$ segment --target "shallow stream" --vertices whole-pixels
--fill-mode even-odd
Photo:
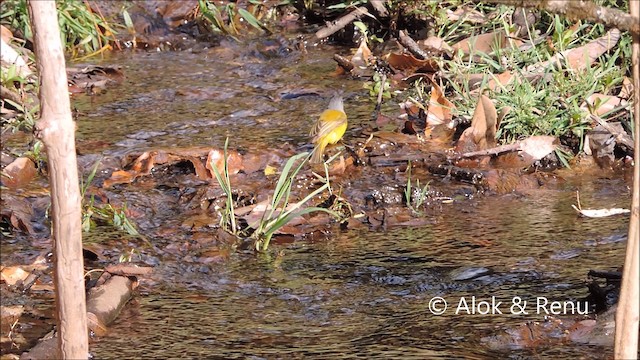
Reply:
[[[98,358],[302,358],[367,358],[386,357],[409,358],[601,358],[605,349],[577,344],[542,346],[532,350],[492,351],[482,339],[531,320],[544,321],[533,305],[539,296],[552,301],[575,302],[587,296],[586,280],[589,269],[614,270],[623,264],[628,216],[594,219],[579,219],[570,205],[575,203],[575,191],[579,189],[584,207],[628,207],[629,183],[617,175],[575,176],[557,188],[495,196],[477,195],[444,206],[431,214],[426,225],[375,231],[363,229],[341,231],[335,228],[326,239],[298,241],[274,247],[285,252],[279,259],[236,253],[224,261],[204,263],[189,255],[164,257],[153,251],[170,246],[165,239],[148,238],[155,246],[142,250],[142,259],[158,259],[153,281],[142,281],[139,295],[130,303],[106,335],[93,340],[90,351]],[[350,125],[346,140],[369,122],[373,106],[360,82],[331,77],[334,66],[330,56],[341,49],[312,50],[300,58],[289,55],[268,57],[256,50],[232,48],[225,49],[175,53],[135,53],[115,55],[105,63],[121,65],[127,78],[123,84],[92,99],[81,97],[74,104],[83,115],[78,122],[78,142],[107,141],[106,149],[94,151],[114,157],[158,146],[222,146],[225,137],[230,136],[230,147],[247,151],[269,151],[286,143],[304,149],[312,121],[324,107],[333,88],[345,91]],[[478,301],[502,301],[501,314],[473,315],[455,311],[462,297],[470,301],[475,296]],[[450,307],[439,317],[430,311],[429,304],[434,297],[442,297]],[[528,315],[509,313],[515,296],[529,302]],[[284,97],[301,89],[317,91],[321,96]],[[143,224],[142,233],[155,233],[150,224],[164,223],[165,218]],[[181,214],[175,212],[164,226],[180,224]],[[372,178],[370,186],[380,186]],[[137,200],[129,199],[134,208]]]

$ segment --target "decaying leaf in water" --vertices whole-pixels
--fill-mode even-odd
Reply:
[[[212,160],[218,169],[222,171],[224,164],[222,151],[217,149],[199,148],[188,148],[184,149],[160,149],[147,151],[135,158],[132,163],[124,166],[131,168],[128,170],[120,170],[114,171],[109,179],[105,180],[103,185],[105,188],[116,184],[127,183],[131,182],[141,176],[150,175],[155,166],[162,165],[172,165],[187,161],[192,164],[196,177],[201,180],[213,179],[214,177],[211,165]],[[238,153],[231,150],[228,154],[228,165],[230,174],[236,174],[242,169],[243,163],[243,157]]]
[[[20,266],[11,266],[7,267],[3,267],[0,271],[0,280],[3,281],[9,285],[12,286],[24,281],[30,274],[30,273],[26,271]]]
[[[486,95],[481,95],[473,115],[471,126],[463,132],[456,146],[456,151],[462,153],[487,149],[496,145],[497,117],[497,111],[492,101]]]
[[[33,161],[25,157],[19,157],[9,164],[5,168],[2,172],[2,184],[13,189],[21,188],[25,186],[35,177],[37,172]]]
[[[3,190],[0,211],[0,219],[9,222],[13,228],[29,233],[34,235],[35,231],[31,221],[33,216],[34,207],[27,199],[10,194]]]
[[[628,209],[620,208],[598,209],[582,209],[580,201],[579,192],[576,192],[577,206],[572,204],[572,208],[581,215],[585,217],[596,218],[612,216],[622,214],[630,213],[631,211]]]

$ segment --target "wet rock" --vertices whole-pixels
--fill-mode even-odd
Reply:
[[[470,267],[468,268],[461,268],[453,270],[449,275],[453,281],[462,281],[475,279],[487,275],[494,273],[492,270],[485,267]]]

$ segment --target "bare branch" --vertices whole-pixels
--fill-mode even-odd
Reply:
[[[479,2],[509,5],[519,7],[535,8],[549,12],[563,15],[572,20],[585,20],[594,21],[600,23],[636,34],[640,34],[640,19],[627,13],[617,9],[607,7],[599,6],[590,1],[580,0],[581,1],[553,0],[483,0]]]
[[[358,7],[353,11],[343,16],[335,21],[331,23],[327,24],[327,26],[319,30],[315,33],[316,39],[322,39],[331,35],[340,30],[353,21],[360,18],[364,15],[369,15],[369,10],[363,7]]]

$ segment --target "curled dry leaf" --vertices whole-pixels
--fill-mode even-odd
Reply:
[[[213,170],[212,164],[215,165],[219,173],[223,175],[224,169],[224,152],[220,150],[215,149],[209,151],[207,156],[206,165],[206,169],[208,169],[211,178],[215,179],[215,174]],[[236,174],[242,169],[243,165],[243,160],[242,156],[238,153],[234,151],[227,151],[227,165],[229,174]]]
[[[456,146],[456,151],[463,153],[487,149],[496,145],[497,117],[497,111],[492,101],[486,95],[481,95],[473,115],[471,126],[463,132]]]
[[[26,271],[20,266],[10,266],[8,267],[3,267],[0,271],[0,280],[6,283],[11,286],[15,286],[17,284],[22,282],[29,277],[30,273]]]
[[[400,54],[394,53],[390,53],[386,56],[386,60],[391,67],[398,71],[401,71],[405,73],[410,73],[412,74],[417,71],[422,72],[433,72],[437,71],[438,67],[436,60],[431,59],[421,60],[416,58],[412,55],[407,53]]]
[[[427,125],[439,125],[445,123],[447,123],[452,120],[452,109],[455,109],[455,105],[445,97],[444,93],[439,85],[430,79],[432,86],[431,97],[427,109]]]

